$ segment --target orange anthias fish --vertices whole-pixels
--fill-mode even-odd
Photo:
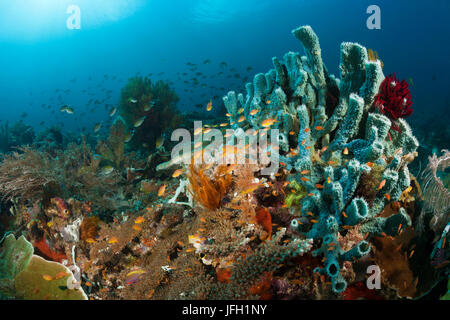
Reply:
[[[69,274],[69,273],[62,271],[60,272],[58,272],[55,276],[55,278],[56,280],[64,278],[70,275]]]
[[[177,169],[177,171],[176,169],[172,175],[173,178],[176,178],[182,174],[183,174],[184,170],[182,169]]]
[[[257,114],[259,111],[258,109],[253,109],[252,111],[251,109],[250,115],[252,115],[252,116]]]
[[[114,236],[112,237],[108,240],[109,245],[110,244],[113,244],[118,243],[118,238]]]
[[[266,119],[260,124],[264,127],[268,127],[272,126],[275,122],[278,122],[277,119],[272,119],[268,118],[270,119]]]
[[[322,126],[317,126],[314,128],[318,131],[324,130],[324,127]]]
[[[45,274],[44,276],[43,274],[43,279],[47,281],[52,281],[53,279],[53,277],[47,274]]]
[[[145,220],[146,219],[142,216],[140,216],[135,219],[135,224],[140,224],[144,222]]]
[[[161,186],[158,191],[158,195],[159,197],[164,196],[166,188],[166,184],[165,184]]]
[[[245,120],[245,116],[241,116],[238,120],[238,123],[243,122]]]
[[[207,106],[206,110],[209,111],[213,110],[212,109],[212,100],[210,100],[210,101],[207,105]]]
[[[386,183],[386,179],[383,179],[378,187],[378,190],[382,189],[385,185]]]

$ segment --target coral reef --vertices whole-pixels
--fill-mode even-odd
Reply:
[[[276,154],[277,169],[266,175],[269,163],[256,161],[246,154],[253,146],[245,140],[237,146],[191,142],[196,152],[182,155],[184,163],[170,158],[166,134],[172,129],[198,117],[194,114],[185,119],[176,110],[177,96],[165,81],[153,82],[147,77],[131,77],[122,91],[118,116],[112,119],[117,109],[110,111],[111,127],[94,135],[69,136],[56,128],[45,130],[26,146],[10,151],[11,131],[6,123],[0,136],[0,144],[9,146],[0,165],[1,218],[3,235],[0,256],[0,298],[33,299],[395,299],[423,297],[447,280],[449,259],[448,188],[448,150],[440,158],[433,156],[423,175],[423,195],[419,181],[409,172],[419,145],[405,117],[411,114],[411,98],[407,84],[393,76],[385,77],[377,53],[356,43],[344,42],[340,48],[339,77],[330,74],[323,61],[318,37],[308,25],[293,30],[293,35],[302,43],[305,54],[290,52],[272,60],[274,68],[265,73],[258,73],[246,87],[246,95],[230,91],[223,99],[229,121],[203,115],[206,125],[194,129],[194,136],[206,135],[208,131],[219,130],[233,139],[252,136],[272,138],[270,147],[260,139],[255,144],[262,156]],[[365,286],[368,266],[380,267],[382,289],[372,290]],[[228,155],[244,155],[245,161],[225,164],[209,155],[210,145]],[[200,158],[213,161],[207,164],[193,161]],[[226,127],[236,129],[229,135]],[[424,200],[424,213],[420,214]]]
[[[253,83],[247,83],[247,97],[230,92],[223,99],[234,126],[262,129],[265,119],[280,119],[270,127],[280,130],[280,149],[286,153],[292,149],[296,150],[295,155],[280,156],[281,160],[297,171],[295,182],[306,190],[307,196],[296,198],[300,205],[299,218],[292,220],[291,228],[321,244],[312,254],[324,257],[324,266],[315,270],[331,278],[333,292],[340,293],[346,289],[346,280],[339,274],[344,262],[357,260],[369,253],[371,248],[368,240],[363,240],[347,251],[343,251],[338,243],[338,235],[348,227],[359,225],[370,237],[382,234],[394,235],[403,228],[411,227],[411,219],[403,210],[389,218],[376,217],[391,202],[399,200],[402,193],[411,184],[407,165],[414,158],[418,143],[406,121],[400,118],[411,114],[409,93],[403,81],[393,88],[383,76],[380,61],[369,61],[366,48],[356,43],[343,42],[341,46],[340,80],[328,72],[322,61],[318,37],[308,25],[293,30],[293,34],[303,45],[306,55],[290,52],[284,56],[283,61],[273,57],[274,68],[265,74],[261,73],[255,76]],[[371,178],[376,181],[375,190],[363,190],[360,186],[376,164],[379,173]],[[244,108],[245,122],[236,120],[239,108]],[[393,121],[397,122],[398,130],[391,130]],[[391,119],[382,114],[390,110]],[[384,105],[383,113],[377,106]],[[358,188],[358,197],[354,194]]]

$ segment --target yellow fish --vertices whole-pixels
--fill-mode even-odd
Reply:
[[[60,272],[58,272],[55,276],[55,278],[56,280],[64,278],[70,275],[69,274],[69,273],[62,271]]]
[[[155,145],[157,149],[158,148],[159,148],[163,145],[164,141],[164,137],[162,136],[160,136],[156,141]]]
[[[173,178],[176,178],[182,174],[183,174],[184,170],[182,169],[177,169],[177,171],[176,169],[172,175]]]
[[[194,131],[194,135],[197,135],[201,133],[203,129],[204,128],[199,127],[201,128],[198,128]]]
[[[113,244],[118,243],[118,238],[114,236],[112,237],[108,240],[109,245],[110,244]]]
[[[166,184],[165,184],[161,186],[158,191],[158,196],[160,196],[160,197],[164,195],[166,188]]]
[[[144,274],[145,272],[145,271],[139,268],[140,269],[134,270],[130,272],[126,275],[128,277],[134,275]]]
[[[138,119],[134,122],[134,127],[136,128],[141,126],[145,120],[146,118],[146,116],[144,116]]]
[[[275,122],[279,122],[275,119],[272,119],[268,118],[270,119],[265,119],[262,123],[261,125],[264,127],[268,127],[272,126]]]
[[[245,120],[245,116],[241,116],[238,120],[238,123],[243,122]]]
[[[52,281],[53,279],[53,277],[47,274],[45,274],[44,276],[43,274],[43,279],[47,281]]]
[[[258,109],[253,109],[252,111],[251,109],[250,115],[252,115],[252,116],[257,114],[259,111]]]
[[[135,219],[135,224],[140,224],[144,222],[145,220],[146,219],[142,216],[140,216]]]
[[[206,109],[207,111],[211,111],[212,109],[212,100],[210,100],[210,101],[207,105]]]

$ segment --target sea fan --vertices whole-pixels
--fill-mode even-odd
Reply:
[[[429,159],[429,164],[422,173],[421,176],[423,183],[423,193],[425,201],[425,211],[432,211],[434,215],[431,221],[432,228],[436,231],[444,227],[448,220],[450,209],[450,192],[444,184],[438,174],[438,172],[443,172],[450,167],[450,150],[442,150],[443,154],[442,156],[438,157],[434,153]]]

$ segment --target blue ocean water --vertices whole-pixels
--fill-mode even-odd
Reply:
[[[446,21],[450,6],[447,0],[420,1],[416,0],[342,0],[141,0],[1,0],[0,5],[0,119],[13,122],[21,119],[38,131],[43,126],[58,125],[67,130],[79,131],[82,125],[90,129],[97,122],[108,119],[108,110],[118,103],[121,89],[128,78],[137,74],[144,75],[152,74],[151,79],[169,80],[180,98],[178,107],[182,112],[196,110],[196,104],[204,105],[214,96],[214,106],[221,104],[221,97],[230,90],[244,91],[245,77],[252,80],[254,73],[265,72],[272,67],[271,58],[289,51],[302,51],[301,45],[291,34],[292,28],[307,24],[311,25],[320,38],[324,62],[331,72],[338,75],[339,46],[342,41],[353,41],[377,51],[384,64],[384,73],[388,75],[395,72],[400,79],[411,79],[414,114],[408,119],[411,123],[430,120],[448,113],[450,98],[448,75],[450,71],[449,50],[450,25]],[[374,4],[381,8],[381,30],[370,30],[366,27],[367,7]],[[69,30],[66,25],[68,6],[75,4],[81,9],[81,29]],[[74,106],[75,112],[72,116],[58,111],[65,104]],[[196,63],[201,74],[196,76],[188,69],[187,62]],[[190,81],[197,76],[201,85],[193,87]],[[98,100],[99,104],[87,106],[90,99]],[[220,67],[220,62],[227,62],[226,70]]]

